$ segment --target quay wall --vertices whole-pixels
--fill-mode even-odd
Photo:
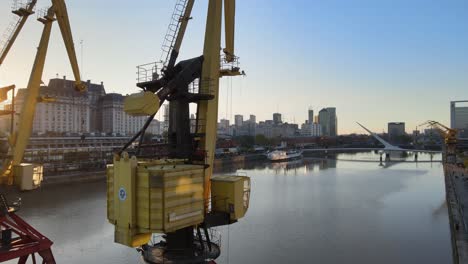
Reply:
[[[451,164],[444,164],[444,173],[446,193],[446,200],[448,209],[452,243],[453,261],[456,264],[468,263],[468,169],[458,167]]]

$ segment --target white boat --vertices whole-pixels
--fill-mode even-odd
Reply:
[[[294,150],[277,150],[267,153],[267,158],[271,161],[283,161],[297,159],[302,158],[302,151]]]

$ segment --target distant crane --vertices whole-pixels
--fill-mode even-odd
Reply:
[[[0,44],[0,65],[2,65],[16,39],[23,27],[30,15],[34,14],[34,10],[37,0],[30,0],[27,4],[23,6],[19,4],[17,0],[13,1],[13,9],[12,13],[18,16],[18,20],[10,24],[10,25],[5,32],[2,40]]]
[[[419,125],[420,126],[428,126],[437,130],[444,139],[444,141],[446,149],[446,153],[445,162],[450,163],[456,163],[456,151],[457,141],[458,131],[459,130],[450,128],[444,125],[439,122],[431,120],[429,120]]]

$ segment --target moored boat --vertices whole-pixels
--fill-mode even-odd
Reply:
[[[302,158],[302,151],[296,150],[277,150],[267,153],[267,158],[271,161],[284,161]]]

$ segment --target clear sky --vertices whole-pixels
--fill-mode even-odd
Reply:
[[[354,123],[358,121],[378,132],[384,130],[388,121],[406,121],[408,131],[429,118],[449,124],[449,100],[468,99],[468,1],[396,0],[292,0],[237,0],[236,54],[241,57],[241,65],[248,76],[221,80],[221,89],[219,117],[232,119],[233,114],[255,114],[258,120],[271,119],[273,112],[279,111],[287,122],[303,123],[307,116],[309,106],[317,112],[323,107],[332,106],[337,107],[339,133],[365,132]],[[135,85],[136,65],[158,60],[161,53],[161,46],[175,1],[159,0],[73,0],[68,0],[68,6],[79,62],[83,56],[83,79],[104,83],[107,92],[132,93],[138,91]],[[26,86],[42,27],[36,20],[31,18],[0,70],[0,85],[15,83],[22,88]],[[189,58],[202,54],[207,0],[197,0],[179,58]],[[72,74],[57,25],[55,24],[43,80],[65,75],[72,80]],[[11,20],[9,0],[1,0],[0,5],[0,31],[5,29]],[[39,0],[38,7],[45,7],[51,1]],[[79,41],[83,40],[83,55]]]

